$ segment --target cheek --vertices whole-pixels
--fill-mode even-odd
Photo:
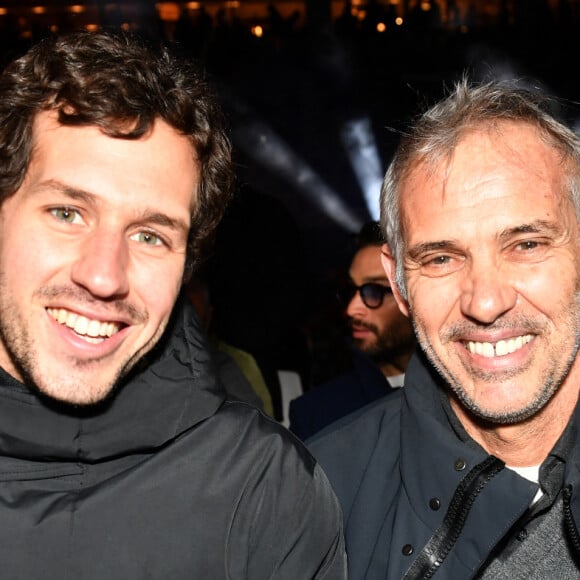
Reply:
[[[0,242],[0,270],[5,283],[11,287],[28,288],[34,289],[50,280],[51,276],[67,262],[67,257],[63,253],[62,248],[54,250],[45,239],[40,240],[30,232],[16,227],[3,232]]]
[[[452,316],[455,310],[459,311],[459,291],[456,284],[453,283],[451,279],[434,279],[420,278],[422,279],[410,281],[408,285],[408,299],[412,318],[425,328],[438,329]]]
[[[139,295],[148,310],[150,320],[157,322],[168,319],[170,315],[182,285],[183,269],[183,262],[168,260],[154,268],[135,268],[132,283],[132,291]]]
[[[536,267],[520,277],[514,285],[516,291],[524,302],[529,304],[537,310],[549,317],[556,311],[561,309],[562,305],[576,301],[576,296],[580,289],[580,274],[570,261],[567,265],[555,263]]]

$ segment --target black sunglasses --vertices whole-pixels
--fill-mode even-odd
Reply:
[[[382,305],[385,295],[392,294],[392,290],[391,287],[376,283],[371,282],[356,286],[352,284],[346,286],[337,293],[338,300],[346,307],[351,301],[358,291],[362,301],[367,308],[372,309],[378,308]]]

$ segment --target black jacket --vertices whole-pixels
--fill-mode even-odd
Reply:
[[[123,580],[160,579],[232,580],[344,578],[344,558],[339,507],[322,471],[302,445],[283,428],[246,403],[224,401],[224,393],[209,371],[208,353],[190,307],[177,309],[162,345],[151,355],[148,367],[134,375],[103,408],[87,412],[54,408],[3,372],[0,395],[0,577],[4,580]]]
[[[430,578],[432,574],[436,580],[467,580],[473,577],[496,546],[526,511],[538,487],[504,466],[503,462],[487,453],[472,440],[466,441],[459,435],[447,413],[442,399],[443,385],[422,355],[415,355],[406,371],[404,388],[330,426],[307,442],[329,477],[343,508],[350,580],[404,580]],[[580,521],[580,441],[576,441],[570,457],[566,461],[564,480],[565,525],[567,537],[576,553],[580,555],[580,543],[575,522]],[[580,412],[577,407],[574,421],[579,421]]]
[[[290,430],[303,440],[307,439],[331,423],[380,398],[390,393],[394,390],[378,367],[367,355],[353,348],[353,368],[349,371],[336,377],[321,385],[313,388],[290,402],[289,408]]]

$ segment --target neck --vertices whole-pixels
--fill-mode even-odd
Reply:
[[[574,388],[574,382],[566,380],[559,390],[545,406],[534,416],[522,422],[506,425],[499,425],[484,421],[474,416],[460,405],[455,398],[451,398],[451,406],[469,435],[489,453],[497,457],[510,466],[523,467],[541,464],[550,452],[566,427],[575,408],[578,398],[578,387]]]
[[[389,377],[404,374],[412,355],[412,352],[397,355],[389,358],[389,361],[378,361],[377,364],[379,368],[385,377]]]

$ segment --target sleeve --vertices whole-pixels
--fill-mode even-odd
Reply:
[[[258,462],[240,500],[234,519],[228,544],[228,567],[231,580],[342,580],[347,578],[347,569],[341,508],[325,474],[306,449],[288,433],[279,446],[274,444]]]

